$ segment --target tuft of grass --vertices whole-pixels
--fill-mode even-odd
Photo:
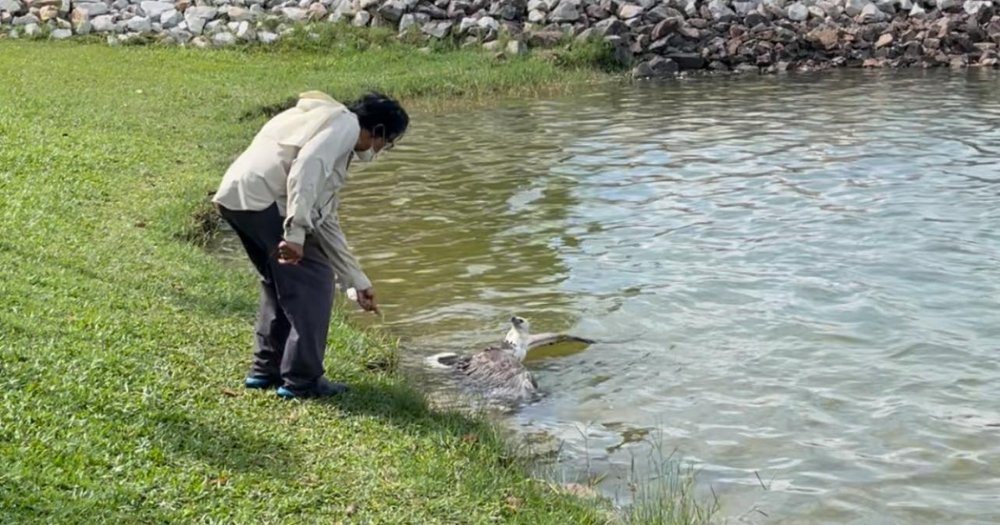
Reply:
[[[249,360],[257,284],[249,265],[233,270],[186,240],[212,234],[205,224],[205,195],[215,189],[225,168],[253,136],[265,115],[241,116],[307,89],[323,89],[342,98],[374,85],[400,97],[410,108],[433,107],[438,101],[460,96],[469,101],[602,79],[592,70],[565,71],[537,59],[497,65],[481,52],[447,51],[426,54],[394,46],[322,53],[297,50],[258,52],[1,41],[0,50],[0,225],[7,234],[0,238],[0,520],[4,523],[424,523],[606,523],[606,512],[527,478],[494,427],[473,416],[430,410],[423,396],[395,371],[396,342],[380,333],[357,331],[339,314],[331,325],[327,362],[329,376],[353,384],[351,393],[329,402],[281,402],[270,392],[247,392],[239,388]]]

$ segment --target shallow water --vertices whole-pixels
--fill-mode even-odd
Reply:
[[[1000,77],[990,71],[965,74],[896,72],[731,80],[707,79],[628,88],[617,87],[568,98],[508,101],[490,109],[418,117],[403,144],[372,166],[352,173],[342,211],[346,232],[378,288],[390,327],[405,339],[413,367],[429,352],[471,350],[500,338],[510,314],[525,315],[539,331],[562,330],[607,341],[582,350],[541,352],[528,363],[548,398],[510,417],[515,428],[564,440],[566,466],[597,473],[630,469],[633,456],[641,478],[650,446],[642,429],[658,429],[663,446],[702,471],[698,484],[718,493],[726,516],[739,517],[756,508],[746,521],[806,524],[832,523],[917,524],[1000,522],[1000,229]],[[602,488],[620,490],[614,474]]]

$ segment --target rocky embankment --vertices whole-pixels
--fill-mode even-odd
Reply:
[[[0,34],[12,37],[70,38],[75,35],[104,34],[111,44],[140,38],[199,47],[225,46],[253,42],[272,43],[298,25],[312,23],[347,23],[362,27],[390,27],[404,34],[427,39],[454,38],[471,45],[482,43],[497,50],[502,39],[505,53],[523,53],[530,47],[551,47],[572,39],[609,41],[618,60],[632,64],[635,77],[668,76],[684,70],[771,72],[832,67],[936,67],[999,66],[1000,0],[709,0],[248,0],[0,0]]]

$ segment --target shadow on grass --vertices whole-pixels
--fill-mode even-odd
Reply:
[[[236,433],[223,427],[199,420],[180,410],[158,412],[151,417],[155,426],[152,439],[170,453],[188,457],[207,464],[221,471],[228,470],[245,473],[265,474],[270,477],[288,478],[290,474],[298,471],[299,460],[284,444],[265,437],[249,428],[244,432]]]

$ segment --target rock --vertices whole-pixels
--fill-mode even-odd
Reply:
[[[57,29],[52,31],[50,35],[51,38],[57,40],[63,40],[73,37],[73,32],[69,29]]]
[[[812,31],[806,35],[807,40],[811,41],[819,47],[827,51],[832,51],[837,48],[839,41],[839,30],[826,28],[826,29],[819,28]]]
[[[887,15],[879,9],[876,5],[869,3],[864,8],[860,16],[863,22],[866,23],[880,22],[887,19]]]
[[[38,24],[36,23],[31,23],[23,26],[24,35],[28,37],[33,37],[40,36],[42,32]]]
[[[109,33],[115,31],[115,24],[113,18],[108,15],[104,15],[93,18],[91,22],[94,31],[100,33]]]
[[[152,26],[150,18],[140,17],[135,17],[128,20],[127,27],[129,31],[139,33],[148,33],[152,31]]]
[[[670,59],[658,56],[651,59],[648,63],[650,69],[654,77],[661,78],[676,74],[680,69],[679,65]]]
[[[30,14],[19,17],[12,19],[12,25],[16,27],[21,26],[25,27],[33,24],[37,26],[39,19],[35,15]]]
[[[280,14],[293,23],[301,23],[307,20],[311,13],[306,9],[295,7],[286,7],[281,9]]]
[[[682,25],[676,32],[688,40],[697,41],[701,39],[701,32],[697,29],[688,25]]]
[[[714,20],[721,20],[730,17],[735,17],[735,12],[727,6],[726,2],[722,0],[711,0],[708,4],[708,9],[711,15]]]
[[[201,36],[197,36],[191,40],[190,44],[195,47],[199,49],[207,49],[212,47],[211,41],[207,37]]]
[[[422,25],[422,31],[430,37],[441,39],[444,38],[450,34],[455,23],[448,21],[440,21],[438,22],[432,22]]]
[[[862,13],[866,6],[870,5],[870,2],[867,0],[847,0],[845,6],[845,11],[848,16],[852,17],[856,17]]]
[[[917,19],[922,19],[926,17],[926,13],[925,9],[918,4],[914,4],[913,8],[910,10],[909,17]]]
[[[222,47],[226,47],[234,45],[236,42],[236,37],[232,33],[226,32],[221,32],[216,34],[212,38],[212,42],[215,46]]]
[[[397,0],[392,0],[385,3],[376,11],[380,16],[392,22],[397,22],[401,19],[407,8],[405,4]]]
[[[946,11],[954,8],[960,5],[959,0],[936,0],[936,6],[942,11]]]
[[[183,15],[175,9],[171,9],[161,14],[160,19],[160,23],[163,28],[168,30],[178,26],[184,19]]]
[[[767,17],[762,14],[756,12],[748,14],[745,18],[745,22],[746,26],[752,28],[761,25],[769,25],[770,21]]]
[[[985,11],[992,9],[992,2],[979,0],[967,0],[963,6],[963,10],[969,15],[977,18]]]
[[[82,11],[92,18],[110,13],[109,7],[103,3],[75,3],[77,9]]]
[[[534,47],[553,47],[561,41],[564,35],[561,31],[539,31],[537,32],[532,32],[528,34],[528,43]]]
[[[614,18],[609,18],[600,22],[599,22],[593,26],[597,34],[603,38],[610,36],[620,36],[625,34],[628,32],[628,28],[620,21]]]
[[[518,56],[525,55],[529,52],[527,45],[523,42],[517,40],[513,40],[508,43],[506,49],[507,54],[514,56]]]
[[[478,27],[489,32],[495,32],[499,31],[500,24],[497,20],[489,16],[486,16],[479,19],[477,23]]]
[[[88,35],[93,31],[93,27],[91,22],[88,18],[77,23],[73,24],[73,31],[78,35]]]
[[[572,23],[578,21],[580,17],[576,2],[575,4],[572,0],[561,0],[557,6],[551,10],[549,17],[548,17],[551,22],[558,23]]]
[[[59,15],[58,8],[54,6],[43,6],[39,11],[38,16],[41,22],[47,22],[50,20],[58,18]]]
[[[13,16],[17,16],[25,12],[26,10],[25,6],[21,4],[18,0],[0,0],[0,11],[9,13]]]
[[[875,46],[876,49],[880,49],[884,47],[891,46],[894,42],[894,36],[890,33],[886,33],[881,36],[876,43]]]
[[[533,10],[528,13],[528,21],[533,24],[544,24],[546,20],[546,13],[542,11],[538,10]]]
[[[815,7],[816,7],[822,10],[825,15],[832,18],[838,18],[842,15],[844,11],[840,4],[834,1],[820,0]]]
[[[174,4],[160,1],[144,1],[140,3],[140,7],[138,14],[143,15],[151,19],[159,19],[162,14],[166,12],[174,9]]]
[[[634,4],[629,4],[625,3],[627,4],[622,4],[618,11],[618,17],[623,20],[628,20],[639,17],[643,14],[644,10],[641,6]]]
[[[696,53],[671,53],[673,54],[668,54],[664,57],[675,63],[682,70],[695,70],[702,69],[705,64],[705,59],[700,55]]]
[[[896,4],[897,0],[876,0],[875,5],[884,13],[891,16],[896,13]]]
[[[321,3],[315,3],[310,5],[306,11],[307,12],[306,17],[308,20],[315,21],[320,21],[328,15],[328,11],[326,7]]]
[[[355,16],[352,22],[354,26],[359,27],[363,27],[367,26],[370,22],[372,18],[371,14],[366,11],[359,11]]]
[[[809,17],[809,9],[801,3],[796,3],[791,5],[787,9],[787,16],[790,20],[798,22],[806,21]]]
[[[178,27],[168,31],[171,36],[177,43],[182,45],[186,44],[191,41],[195,37],[192,33],[184,29]]]
[[[501,44],[499,41],[492,41],[486,43],[482,46],[484,50],[493,53],[499,51]]]
[[[733,9],[737,15],[745,17],[751,13],[757,12],[759,2],[747,1],[736,1],[731,4]]]

